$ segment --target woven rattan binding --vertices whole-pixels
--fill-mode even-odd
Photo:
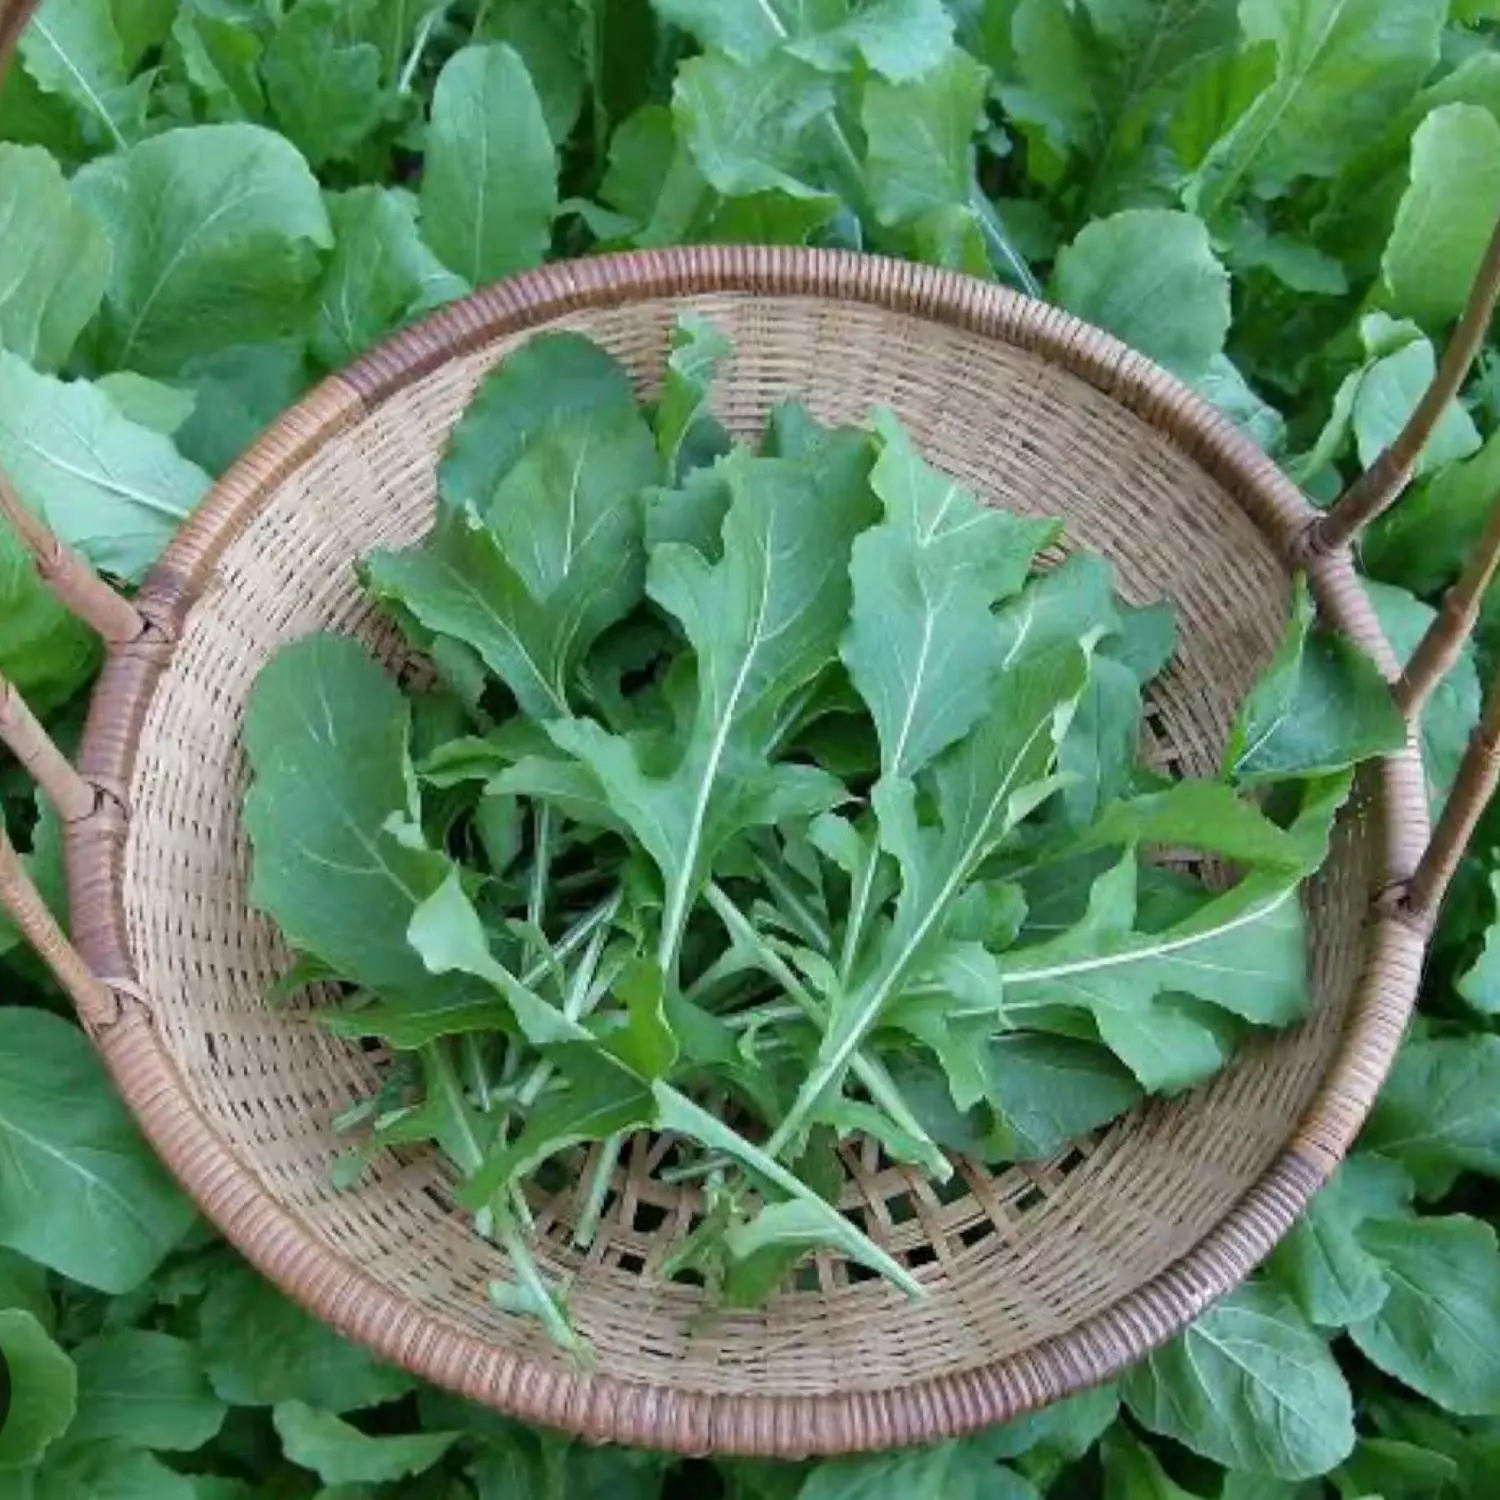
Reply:
[[[183,694],[220,692],[227,663],[203,654],[201,627],[262,563],[263,520],[290,484],[302,519],[349,463],[430,473],[432,440],[486,366],[536,327],[561,321],[625,343],[641,370],[656,360],[670,307],[682,301],[730,321],[743,359],[754,365],[762,329],[796,327],[808,371],[860,386],[873,362],[932,359],[958,402],[968,370],[992,349],[1011,350],[1042,422],[1071,409],[1170,470],[1155,488],[1127,460],[1107,470],[1120,496],[1190,481],[1232,496],[1242,543],[1306,565],[1321,612],[1399,672],[1375,625],[1345,546],[1262,456],[1167,375],[1067,316],[949,273],[844,254],[719,248],[653,253],[557,265],[480,293],[386,343],[316,391],[268,433],[203,502],[131,605],[81,567],[0,488],[0,500],[54,583],[111,644],[75,773],[7,692],[0,726],[68,819],[72,942],[46,911],[9,844],[0,842],[0,899],[58,974],[150,1139],[207,1213],[262,1271],[319,1316],[428,1378],[530,1420],[663,1449],[793,1455],[852,1451],[932,1439],[993,1422],[1106,1377],[1169,1336],[1243,1277],[1285,1231],[1352,1141],[1398,1042],[1416,990],[1426,932],[1465,841],[1495,782],[1500,711],[1494,693],[1431,846],[1416,752],[1392,757],[1366,789],[1381,833],[1370,870],[1337,898],[1368,912],[1358,974],[1314,950],[1315,970],[1352,993],[1311,1092],[1268,1090],[1257,1122],[1238,1119],[1234,1079],[1217,1082],[1196,1102],[1161,1107],[1059,1161],[995,1177],[964,1164],[967,1198],[954,1205],[866,1154],[850,1163],[852,1205],[888,1244],[925,1253],[946,1301],[933,1347],[879,1287],[845,1285],[845,1268],[820,1258],[826,1292],[756,1321],[715,1324],[704,1356],[650,1269],[688,1204],[655,1184],[662,1143],[634,1141],[619,1176],[612,1255],[643,1264],[583,1267],[637,1343],[604,1349],[594,1372],[570,1369],[512,1323],[479,1325],[482,1293],[455,1270],[474,1237],[440,1200],[409,1235],[377,1221],[412,1213],[403,1182],[427,1163],[404,1164],[345,1215],[366,1216],[374,1255],[355,1244],[361,1224],[333,1216],[282,1163],[327,1121],[301,1063],[296,1101],[264,1097],[296,1020],[238,1013],[228,1023],[265,1039],[267,1074],[239,1092],[215,1055],[214,977],[249,961],[214,922],[225,876],[197,878],[187,902],[163,886],[136,888],[149,867],[170,877],[183,858],[218,858],[232,826],[177,850],[172,842],[199,814],[174,806],[182,770],[236,755],[232,718]],[[1130,1272],[1143,1226],[1123,1207],[1091,1218],[1087,1204],[1130,1171],[1132,1143],[1150,1136],[1167,1162],[1193,1151],[1195,1120],[1227,1110],[1234,1135],[1274,1129],[1280,1147],[1227,1200],[1214,1186],[1214,1160],[1196,1174],[1205,1208],[1172,1190],[1156,1197],[1183,1220],[1167,1261]],[[1499,545],[1492,526],[1400,690],[1413,708],[1456,652]],[[1390,504],[1442,403],[1427,401],[1414,417],[1378,487],[1364,482],[1329,515],[1361,522]],[[1495,295],[1493,253],[1437,379],[1456,388],[1473,355],[1454,352],[1486,321]],[[1038,1222],[1044,1237],[1009,1292],[985,1257]],[[1046,1289],[1050,1261],[1084,1267],[1094,1286]],[[1273,617],[1275,581],[1260,567],[1239,584]],[[419,531],[431,499],[402,490],[400,526]],[[958,469],[981,460],[949,432],[939,457]],[[793,388],[811,373],[758,366],[752,379]],[[1047,444],[1018,409],[1020,462]],[[14,39],[26,8],[0,2],[0,42]],[[306,541],[290,535],[286,566],[307,584]],[[340,1087],[353,1064],[328,1049],[317,1055]],[[537,1205],[543,1234],[569,1207]],[[269,1119],[279,1145],[260,1147],[255,1119]],[[647,1209],[668,1222],[644,1233],[630,1228]],[[305,618],[335,624],[313,600]]]

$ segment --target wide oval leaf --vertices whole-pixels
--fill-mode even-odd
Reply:
[[[83,1033],[61,1018],[30,1008],[0,1008],[0,1243],[88,1285],[114,1294],[129,1291],[146,1278],[193,1221],[193,1210],[141,1139]]]
[[[1350,1391],[1330,1350],[1283,1292],[1253,1281],[1227,1296],[1171,1343],[1153,1353],[1126,1377],[1122,1393],[1130,1411],[1144,1426],[1230,1468],[1295,1480],[1321,1475],[1348,1456],[1355,1444]]]

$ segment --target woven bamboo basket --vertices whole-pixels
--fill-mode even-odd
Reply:
[[[1409,1020],[1434,909],[1494,780],[1499,711],[1493,698],[1434,841],[1416,744],[1369,771],[1339,825],[1330,862],[1308,893],[1316,1006],[1306,1025],[1248,1049],[1218,1080],[1180,1100],[1155,1103],[1043,1165],[992,1172],[961,1162],[956,1196],[858,1146],[848,1151],[844,1206],[931,1291],[917,1303],[822,1254],[815,1290],[787,1291],[756,1312],[708,1313],[698,1291],[657,1274],[699,1208],[695,1191],[658,1180],[663,1143],[642,1135],[622,1153],[599,1235],[587,1254],[572,1249],[573,1196],[534,1203],[543,1269],[569,1285],[571,1312],[595,1359],[582,1370],[483,1293],[504,1262],[458,1212],[435,1154],[382,1160],[357,1191],[332,1189],[333,1116],[369,1086],[371,1059],[262,998],[288,961],[269,925],[248,908],[240,722],[257,669],[286,639],[332,626],[396,650],[363,601],[350,566],[370,549],[415,541],[434,517],[436,463],[447,434],[484,373],[539,329],[577,328],[603,343],[649,386],[677,312],[707,314],[738,348],[717,406],[734,431],[753,432],[776,400],[800,394],[822,418],[863,420],[875,403],[893,406],[930,458],[999,505],[1066,517],[1070,539],[1110,557],[1128,597],[1177,601],[1183,644],[1149,706],[1150,750],[1163,767],[1213,774],[1235,706],[1280,636],[1294,569],[1307,571],[1322,616],[1378,658],[1413,711],[1453,657],[1494,563],[1495,535],[1450,596],[1438,628],[1401,678],[1350,561],[1350,539],[1399,493],[1426,431],[1467,370],[1490,313],[1500,257],[1498,234],[1465,319],[1411,428],[1332,512],[1320,517],[1269,460],[1172,378],[1106,335],[1043,305],[954,274],[850,254],[755,248],[684,249],[558,264],[480,292],[381,346],[289,411],[216,487],[130,602],[113,592],[0,486],[0,504],[59,593],[109,644],[75,769],[63,760],[11,689],[0,681],[0,731],[65,817],[72,932],[64,936],[0,839],[0,898],[55,970],[147,1137],[204,1212],[263,1273],[321,1319],[423,1377],[508,1413],[598,1439],[691,1453],[835,1454],[937,1439],[1003,1420],[1107,1377],[1181,1329],[1268,1253],[1351,1145]],[[0,1],[0,58],[31,6]]]

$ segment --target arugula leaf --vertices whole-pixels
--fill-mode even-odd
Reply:
[[[488,515],[494,508],[495,492],[542,429],[605,418],[617,408],[635,410],[635,395],[628,372],[615,358],[584,336],[563,332],[538,334],[510,353],[487,375],[454,429],[439,468],[439,497],[447,505],[459,509],[473,507]]]
[[[1229,276],[1212,250],[1206,226],[1192,215],[1168,210],[1141,209],[1122,212],[1089,225],[1058,254],[1049,295],[1073,314],[1107,330],[1189,382],[1203,377],[1222,350],[1230,322]]]
[[[0,1170],[0,1243],[88,1285],[114,1294],[129,1291],[144,1280],[187,1231],[194,1210],[144,1145],[84,1034],[61,1018],[36,1009],[0,1007]]]
[[[1436,330],[1459,317],[1500,207],[1500,123],[1483,107],[1456,103],[1433,110],[1412,135],[1409,185],[1402,198],[1381,265],[1393,312]]]
[[[1142,1097],[1140,1086],[1108,1050],[1093,1043],[1061,1036],[1019,1032],[996,1037],[990,1045],[987,1064],[989,1087],[988,1098],[997,1123],[984,1146],[989,1160],[1038,1160],[1053,1154],[1067,1144],[1130,1110]]]
[[[1332,177],[1410,95],[1435,65],[1446,7],[1440,0],[1414,0],[1392,14],[1377,0],[1249,0],[1239,11],[1246,42],[1275,48],[1275,72],[1209,151],[1187,184],[1184,195],[1188,206],[1211,223],[1234,198],[1251,188],[1263,197],[1301,176]]]
[[[181,74],[195,99],[201,99],[204,113],[211,122],[262,121],[266,110],[265,93],[259,69],[272,28],[272,16],[255,0],[181,0],[172,23],[166,63],[171,74]]]
[[[1388,584],[1398,585],[1418,595],[1430,595],[1457,578],[1472,546],[1478,539],[1495,493],[1500,489],[1500,434],[1495,434],[1470,458],[1445,464],[1424,481],[1413,485],[1397,506],[1372,526],[1362,542],[1362,560],[1368,573]]]
[[[301,0],[282,19],[264,53],[260,68],[269,102],[282,131],[314,167],[352,156],[381,121],[388,103],[381,86],[383,68],[380,50],[364,36],[364,23],[377,0]]]
[[[162,45],[170,28],[175,8],[174,0],[139,0],[138,4],[125,0],[111,0],[110,12],[120,37],[122,50],[127,68],[136,69],[152,50]]]
[[[21,1500],[67,1500],[85,1494],[93,1500],[218,1500],[202,1487],[210,1481],[180,1475],[149,1454],[121,1444],[107,1443],[74,1448],[70,1445],[59,1445],[36,1471],[23,1471]],[[230,1500],[243,1500],[231,1495]]]
[[[864,91],[861,120],[867,143],[865,166],[872,204],[881,224],[893,225],[954,204],[968,205],[971,179],[971,138],[983,111],[988,80],[986,70],[961,50],[953,50],[931,69],[917,70],[904,82],[871,81]]]
[[[222,474],[282,411],[301,395],[309,379],[305,346],[299,337],[259,344],[235,346],[185,362],[178,377],[195,395],[194,412],[174,437],[182,454],[213,474]]]
[[[101,376],[94,384],[96,389],[105,395],[121,414],[138,425],[172,438],[191,417],[197,404],[195,394],[127,371]]]
[[[1321,1475],[1348,1456],[1355,1444],[1350,1391],[1324,1340],[1305,1323],[1289,1298],[1266,1283],[1251,1281],[1229,1294],[1168,1345],[1151,1354],[1124,1377],[1123,1396],[1130,1413],[1146,1427],[1226,1466],[1292,1480]]]
[[[1389,1289],[1377,1312],[1349,1326],[1350,1337],[1371,1362],[1449,1410],[1466,1415],[1500,1414],[1500,1269],[1500,1252],[1491,1226],[1463,1215],[1451,1217],[1368,1221],[1358,1229],[1359,1244],[1380,1263]]]
[[[994,1458],[1016,1461],[1017,1468],[1042,1489],[1047,1491],[1063,1469],[1089,1452],[1099,1438],[1115,1424],[1120,1406],[1119,1388],[1112,1383],[1085,1390],[975,1436],[974,1445]]]
[[[1422,758],[1433,816],[1439,813],[1458,771],[1481,711],[1481,689],[1473,644],[1466,643],[1453,667],[1435,687],[1421,711]],[[1366,580],[1365,587],[1381,625],[1398,661],[1405,665],[1438,612],[1404,590]]]
[[[149,73],[130,81],[124,45],[109,0],[50,0],[43,13],[34,17],[20,39],[18,50],[22,64],[42,90],[66,100],[91,144],[122,149],[142,136],[151,81]]]
[[[751,66],[714,52],[682,63],[673,89],[673,113],[679,135],[706,181],[729,198],[776,191],[798,199],[818,196],[816,163],[821,150],[811,139],[810,126],[827,118],[835,100],[832,85],[816,68],[786,53],[777,53]]]
[[[830,1460],[813,1468],[794,1500],[895,1500],[902,1496],[983,1496],[985,1500],[1040,1500],[1037,1489],[1009,1469],[994,1464],[977,1441],[940,1443],[916,1449]],[[778,1495],[757,1492],[752,1500],[781,1500]]]
[[[9,1250],[0,1249],[0,1310],[17,1310],[29,1312],[48,1333],[53,1332],[56,1320],[55,1306],[48,1286],[48,1273],[43,1266]]]
[[[6,278],[0,289],[0,344],[44,372],[61,367],[103,299],[109,250],[96,223],[74,204],[57,162],[42,148],[0,145],[0,220],[8,226],[5,245]]]
[[[1448,1191],[1461,1171],[1469,1170],[1500,1177],[1500,1037],[1482,1034],[1465,1037],[1414,1039],[1403,1049],[1375,1106],[1363,1138],[1364,1146],[1400,1162],[1412,1175],[1423,1198],[1438,1198]]]
[[[389,998],[451,997],[453,984],[431,974],[405,938],[419,906],[440,887],[451,865],[445,856],[398,838],[392,821],[416,818],[408,748],[411,712],[397,685],[356,641],[334,636],[312,636],[282,647],[261,672],[251,697],[243,736],[255,779],[245,803],[245,825],[254,853],[251,901],[276,919],[291,944],[355,983]]]
[[[855,543],[851,565],[854,603],[839,650],[856,688],[869,707],[880,742],[882,776],[912,777],[948,746],[963,738],[983,715],[991,688],[1005,664],[1007,645],[989,618],[993,605],[1020,591],[1037,552],[1057,536],[1057,522],[1023,520],[982,506],[963,486],[927,466],[893,416],[884,412],[875,419],[881,450],[870,481],[884,508],[884,522],[863,532]]]
[[[318,290],[318,308],[311,338],[312,353],[330,369],[345,365],[406,319],[468,292],[468,284],[445,269],[419,237],[414,202],[404,194],[368,185],[329,197],[328,206],[335,247]]]
[[[428,542],[404,552],[373,554],[364,567],[377,597],[400,604],[427,628],[473,647],[488,667],[508,685],[523,708],[538,717],[567,716],[570,686],[580,663],[603,631],[627,614],[641,596],[643,569],[639,491],[660,476],[659,463],[649,429],[632,405],[608,405],[565,425],[556,420],[537,431],[488,499],[485,525],[472,513],[443,512]]]
[[[1321,864],[1332,820],[1347,791],[1347,780],[1334,778],[1310,796],[1291,833],[1304,854],[1302,864],[1250,873],[1233,888],[1178,910],[1166,925],[1141,924],[1138,900],[1140,876],[1133,850],[1094,879],[1087,908],[1078,921],[1048,941],[1011,950],[999,961],[1007,1012],[1014,1015],[1033,1007],[1066,1006],[1090,1011],[1104,1039],[1134,1068],[1155,1069],[1161,1060],[1151,1033],[1161,1007],[1149,1006],[1154,997],[1174,993],[1194,996],[1258,1024],[1284,1024],[1302,1014],[1307,1002],[1306,955],[1303,916],[1296,896],[1301,877]],[[1155,1087],[1154,1074],[1142,1074],[1142,1082]]]
[[[325,1484],[336,1485],[390,1482],[425,1472],[438,1462],[462,1435],[457,1432],[432,1432],[370,1437],[336,1415],[316,1410],[299,1401],[283,1401],[274,1408],[273,1421],[291,1461],[318,1474]]]
[[[1155,1454],[1143,1443],[1134,1438],[1124,1427],[1118,1427],[1105,1435],[1100,1451],[1109,1500],[1198,1500],[1195,1496],[1169,1478]]]
[[[684,543],[661,544],[651,552],[647,585],[650,596],[679,621],[698,654],[697,704],[679,763],[669,776],[653,775],[642,762],[640,745],[606,732],[589,720],[559,720],[548,727],[558,746],[588,765],[660,871],[666,893],[657,961],[665,973],[673,973],[692,905],[720,845],[738,830],[801,810],[819,811],[840,795],[824,774],[767,762],[787,700],[827,664],[848,610],[847,558],[854,534],[869,517],[864,459],[857,453],[838,483],[818,492],[810,466],[794,460],[733,455],[719,467],[734,496],[724,523],[724,557],[713,566]]]
[[[235,1263],[215,1272],[198,1313],[198,1344],[215,1395],[231,1406],[262,1406],[296,1400],[322,1412],[343,1413],[391,1401],[411,1390],[416,1382],[403,1371],[376,1363],[370,1355],[306,1313],[243,1264]]]
[[[1068,712],[1087,681],[1088,657],[1076,643],[1024,653],[1007,665],[997,680],[986,718],[933,767],[938,828],[924,831],[917,822],[914,785],[906,778],[883,779],[872,794],[883,846],[898,860],[902,882],[894,916],[882,929],[869,964],[831,996],[830,1025],[798,1097],[771,1140],[772,1155],[788,1145],[828,1092],[836,1089],[852,1056],[895,998],[938,960],[944,950],[941,929],[965,883],[1020,819],[1056,787],[1049,777]]]
[[[1463,312],[1465,291],[1475,277],[1500,205],[1500,125],[1489,111],[1476,105],[1452,104],[1432,111],[1412,136],[1412,174],[1381,262],[1394,313],[1412,318],[1430,329],[1441,329]]]
[[[302,320],[306,297],[319,271],[319,254],[333,242],[328,217],[315,180],[301,155],[283,138],[251,124],[224,124],[168,131],[82,169],[72,183],[77,202],[102,225],[112,250],[96,358],[110,368],[130,368],[147,375],[174,376],[185,361],[237,344],[265,341],[293,331]]]
[[[1380,1262],[1361,1245],[1357,1231],[1369,1212],[1351,1178],[1386,1170],[1387,1164],[1360,1154],[1348,1159],[1314,1199],[1308,1210],[1277,1247],[1269,1262],[1270,1275],[1290,1292],[1309,1321],[1323,1328],[1341,1329],[1377,1313],[1389,1290]]]
[[[730,1238],[730,1249],[743,1259],[770,1244],[827,1244],[881,1274],[913,1298],[925,1295],[921,1284],[902,1265],[868,1239],[852,1223],[774,1160],[773,1156],[755,1147],[675,1090],[658,1080],[652,1085],[660,1129],[684,1134],[739,1161],[753,1176],[788,1196],[782,1201],[769,1204]]]
[[[1377,1493],[1375,1486],[1390,1500],[1442,1500],[1463,1494],[1459,1461],[1446,1454],[1430,1451],[1412,1444],[1377,1438],[1362,1439],[1351,1458],[1334,1473],[1333,1480],[1343,1493],[1362,1495]]]
[[[744,64],[760,64],[780,49],[828,71],[850,70],[861,60],[881,76],[897,82],[920,76],[949,56],[954,24],[940,0],[815,0],[812,5],[789,0],[653,0],[657,11],[667,20],[694,35],[706,47],[721,50]]]
[[[177,527],[188,516],[209,487],[209,476],[180,456],[170,439],[128,420],[105,394],[84,380],[65,383],[37,373],[15,355],[0,350],[0,464],[24,501],[62,538],[100,568],[131,582],[139,581]]]
[[[0,1483],[5,1471],[35,1462],[68,1427],[74,1415],[77,1377],[73,1363],[29,1311],[0,1309],[0,1365],[6,1369],[6,1421],[0,1429]]]
[[[1363,321],[1362,331],[1374,357],[1360,381],[1352,405],[1352,424],[1360,463],[1367,469],[1396,437],[1434,377],[1437,357],[1430,341],[1417,335],[1416,325],[1407,321],[1393,322],[1381,314],[1373,314]],[[1470,456],[1482,446],[1480,436],[1466,410],[1455,401],[1445,411],[1418,459],[1417,475],[1428,473],[1447,462]]]
[[[198,1348],[187,1339],[144,1329],[128,1329],[87,1339],[73,1352],[77,1368],[77,1415],[68,1431],[68,1444],[117,1440],[152,1449],[190,1451],[200,1448],[219,1432],[228,1408],[211,1390]]]
[[[729,436],[708,410],[709,391],[719,366],[732,354],[732,346],[710,322],[694,315],[682,315],[675,322],[662,392],[656,415],[657,443],[669,477],[681,483],[687,470],[712,461],[730,448]]]
[[[560,147],[569,141],[583,106],[588,84],[584,30],[589,18],[587,5],[561,6],[537,3],[533,0],[500,0],[481,16],[477,39],[506,42],[522,57],[536,89],[554,142]]]
[[[1250,785],[1279,777],[1315,775],[1342,769],[1370,756],[1396,751],[1405,743],[1405,725],[1379,669],[1351,642],[1314,626],[1314,607],[1305,580],[1299,576],[1294,593],[1291,622],[1272,660],[1243,703],[1232,728],[1225,756],[1225,776]]]
[[[434,90],[421,192],[422,235],[446,267],[475,287],[540,263],[549,243],[551,222],[557,208],[557,161],[542,106],[522,57],[504,42],[463,48],[446,62]]]
[[[1436,351],[1411,320],[1394,320],[1384,313],[1371,313],[1360,320],[1360,336],[1367,356],[1363,364],[1345,377],[1334,397],[1333,411],[1310,452],[1290,466],[1293,476],[1307,483],[1345,451],[1352,432],[1360,463],[1368,468],[1400,432],[1432,379],[1436,366]],[[1477,451],[1482,443],[1469,412],[1456,399],[1446,407],[1418,458],[1415,471],[1418,478]]]
[[[1500,1012],[1500,921],[1493,920],[1494,916],[1484,928],[1481,948],[1471,965],[1456,978],[1455,991],[1474,1009],[1485,1014]],[[1492,871],[1487,878],[1493,904],[1488,908],[1491,914],[1500,912],[1500,872]]]
[[[581,1082],[560,1098],[543,1104],[532,1113],[518,1136],[487,1158],[482,1169],[465,1185],[459,1200],[472,1210],[482,1209],[497,1193],[512,1186],[544,1161],[573,1146],[600,1141],[652,1125],[656,1113],[649,1087],[616,1068],[591,1068],[577,1076]]]

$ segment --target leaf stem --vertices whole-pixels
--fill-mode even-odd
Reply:
[[[831,941],[831,935],[814,910],[784,877],[783,872],[756,850],[752,857],[758,872],[788,921],[797,928],[802,937],[820,952],[827,954]]]
[[[607,991],[607,985],[595,985],[595,978],[609,930],[607,924],[600,924],[593,930],[587,948],[569,983],[564,999],[563,1014],[569,1021],[579,1021],[594,1009]],[[556,1072],[554,1063],[549,1059],[540,1059],[517,1092],[517,1104],[520,1109],[530,1109]]]
[[[546,802],[538,802],[535,808],[535,828],[533,861],[526,921],[539,932],[544,931],[547,887],[551,866],[553,829],[551,806]]]
[[[718,884],[711,881],[706,889],[707,900],[735,941],[744,945],[769,976],[777,982],[821,1031],[828,1030],[828,1009],[809,992],[781,956],[765,942]],[[952,1166],[916,1118],[885,1068],[863,1053],[856,1053],[849,1066],[874,1103],[921,1148],[922,1165],[942,1182],[952,1177]]]
[[[976,170],[972,176],[970,203],[977,216],[993,264],[997,256],[1009,269],[1025,294],[1037,299],[1042,299],[1043,290],[1025,259],[1013,243],[996,208],[979,183]]]
[[[878,844],[872,841],[867,852],[867,856],[851,885],[849,909],[838,969],[840,984],[847,987],[862,940],[880,856]]]
[[[420,25],[407,59],[401,71],[397,85],[397,93],[404,96],[411,91],[415,75],[437,23],[448,7],[444,4],[435,6],[424,18]]]
[[[478,1108],[484,1113],[489,1113],[492,1107],[493,1096],[480,1038],[473,1033],[466,1033],[462,1039],[462,1049],[469,1073],[470,1088]]]
[[[607,1138],[602,1144],[589,1178],[573,1235],[573,1244],[582,1249],[590,1248],[597,1234],[612,1176],[625,1141],[624,1134],[616,1134]]]
[[[495,1234],[509,1258],[521,1285],[529,1295],[532,1307],[554,1341],[563,1349],[576,1354],[582,1349],[579,1339],[547,1286],[530,1248],[501,1196],[497,1195],[493,1213]],[[492,1284],[492,1297],[498,1284]]]

